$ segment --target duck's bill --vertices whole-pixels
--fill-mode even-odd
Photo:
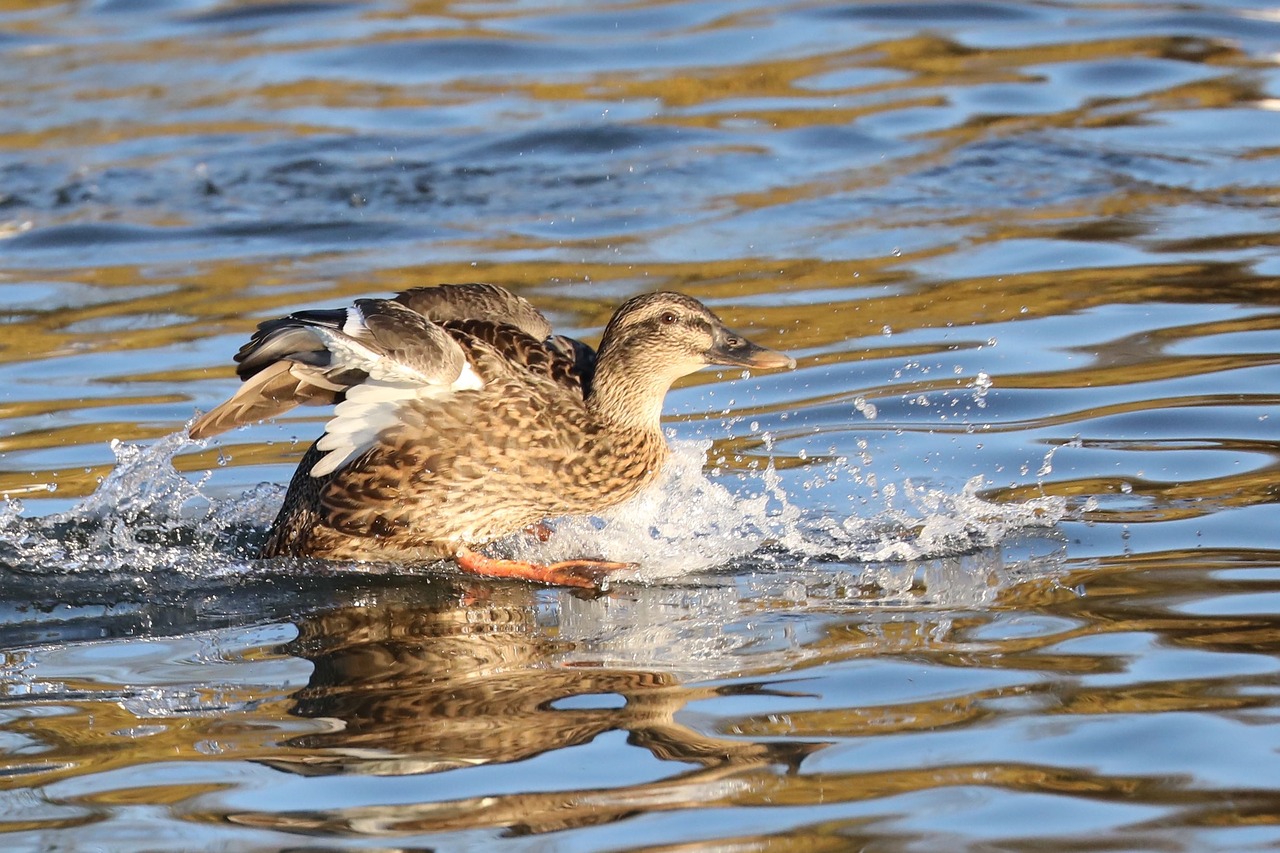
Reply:
[[[732,333],[719,340],[708,354],[708,361],[713,364],[728,366],[739,366],[760,369],[793,369],[797,364],[791,356],[755,344],[738,335]]]

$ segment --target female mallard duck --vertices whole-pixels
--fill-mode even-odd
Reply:
[[[669,451],[659,422],[665,394],[676,379],[710,365],[774,368],[795,366],[790,356],[757,346],[734,332],[697,300],[677,293],[656,293],[631,298],[616,311],[604,332],[598,353],[570,338],[552,335],[547,320],[526,300],[494,285],[466,284],[411,289],[391,299],[361,299],[345,309],[300,312],[263,323],[235,357],[244,384],[235,396],[199,418],[189,432],[200,439],[308,403],[338,403],[322,437],[306,453],[295,474],[261,555],[383,561],[423,561],[452,558],[467,572],[577,586],[594,586],[602,575],[625,565],[597,560],[576,560],[546,565],[487,557],[473,549],[555,517],[593,514],[627,500],[655,480]]]

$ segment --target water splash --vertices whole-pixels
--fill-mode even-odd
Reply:
[[[598,518],[562,520],[546,544],[522,538],[506,542],[509,552],[521,558],[548,561],[596,554],[640,565],[633,578],[644,582],[667,581],[722,566],[740,568],[745,558],[776,571],[825,563],[906,563],[973,554],[1024,534],[1048,531],[1066,516],[1065,499],[1045,496],[1022,503],[998,503],[983,498],[984,478],[974,476],[957,494],[908,481],[899,488],[889,484],[879,491],[885,504],[870,517],[844,513],[845,507],[810,510],[794,502],[780,474],[772,465],[745,479],[742,488],[734,492],[703,470],[710,441],[676,442],[661,487]],[[828,478],[852,478],[857,473],[844,459],[828,462]]]
[[[0,508],[0,562],[11,570],[45,574],[70,574],[92,572],[145,574],[160,571],[204,575],[241,565],[254,550],[253,537],[265,529],[283,492],[278,486],[259,486],[234,499],[217,500],[203,492],[209,472],[192,482],[175,470],[172,459],[182,451],[205,446],[188,438],[184,429],[145,447],[112,440],[110,446],[118,464],[93,493],[65,512],[28,519],[22,501],[8,500]]]
[[[504,543],[515,557],[548,561],[607,554],[609,559],[637,563],[641,567],[634,578],[644,581],[672,578],[726,564],[759,550],[794,509],[785,499],[775,505],[775,494],[766,492],[750,496],[737,495],[703,472],[709,441],[675,443],[660,488],[650,489],[632,501],[594,518],[561,520],[549,541],[543,544],[521,536]]]
[[[986,371],[979,371],[972,381],[966,386],[973,390],[973,399],[978,408],[985,408],[987,405],[987,397],[991,389],[994,385],[994,381]]]
[[[825,584],[837,570],[847,586],[869,585],[899,598],[920,581],[919,563],[976,555],[1033,532],[1049,530],[1067,513],[1064,500],[1046,497],[1018,504],[997,503],[982,498],[982,478],[973,478],[957,493],[911,483],[880,487],[872,514],[864,518],[843,506],[814,509],[797,503],[773,465],[740,475],[739,482],[706,473],[705,462],[711,441],[677,441],[661,486],[597,518],[559,520],[550,541],[541,544],[522,534],[500,543],[497,549],[515,557],[545,561],[595,555],[639,564],[632,580],[651,583],[684,579],[697,584],[715,583],[706,572],[725,567],[737,575],[806,573]],[[204,446],[187,438],[184,430],[146,447],[112,441],[118,465],[94,493],[65,513],[27,519],[19,502],[10,500],[0,510],[0,567],[33,574],[122,573],[141,578],[164,573],[206,578],[254,572],[252,554],[283,496],[283,486],[262,485],[234,498],[219,499],[206,494],[207,472],[193,481],[178,473],[171,462],[178,453]],[[842,458],[812,464],[825,469],[825,480],[859,480],[859,470]]]

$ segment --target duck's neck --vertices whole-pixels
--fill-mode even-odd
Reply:
[[[675,378],[647,369],[645,365],[634,365],[606,350],[601,356],[593,378],[591,391],[586,400],[589,409],[597,419],[610,425],[633,431],[661,434],[661,415],[665,396]]]

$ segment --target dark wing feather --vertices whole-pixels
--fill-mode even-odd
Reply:
[[[597,353],[592,347],[576,339],[562,335],[554,335],[547,339],[546,346],[553,352],[561,356],[570,363],[569,373],[575,379],[585,398],[590,393],[597,361]]]
[[[396,301],[437,323],[452,321],[481,319],[494,323],[514,326],[536,340],[545,340],[553,331],[548,321],[529,301],[499,286],[482,283],[450,284],[413,288],[400,293],[395,297]]]
[[[315,329],[340,330],[347,319],[348,308],[296,312],[285,317],[264,321],[235,355],[238,376],[244,383],[231,398],[199,417],[188,430],[193,439],[208,438],[238,426],[282,414],[299,405],[331,405],[340,401],[345,390],[368,377],[363,370],[333,363],[333,357]]]
[[[330,355],[323,343],[310,329],[317,327],[324,327],[336,330],[341,328],[347,319],[347,308],[295,312],[285,317],[261,322],[251,337],[234,356],[237,366],[237,375],[245,381],[269,365],[285,359],[299,363],[326,368],[330,362]]]

